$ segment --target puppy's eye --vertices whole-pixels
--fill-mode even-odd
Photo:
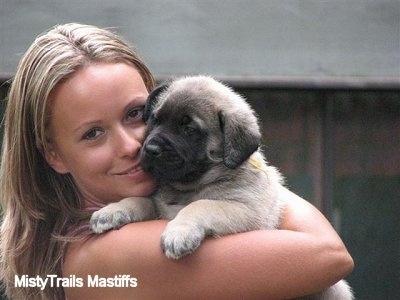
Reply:
[[[150,119],[150,123],[152,126],[156,126],[159,125],[160,122],[159,118],[158,118],[153,115],[152,115]]]
[[[189,136],[194,134],[196,131],[196,127],[194,123],[190,117],[186,115],[181,119],[180,126],[181,128],[185,134]]]
[[[181,120],[181,124],[179,125],[184,126],[186,126],[190,124],[191,122],[191,118],[189,116],[185,115]]]

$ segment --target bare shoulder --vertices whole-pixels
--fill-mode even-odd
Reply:
[[[159,240],[162,232],[166,225],[166,221],[148,221],[129,224],[118,230],[113,230],[103,234],[91,237],[86,240],[71,243],[67,250],[64,260],[63,273],[63,277],[75,276],[83,281],[80,287],[66,288],[68,299],[77,299],[97,297],[104,299],[124,298],[128,295],[133,296],[144,289],[142,288],[148,286],[155,287],[154,282],[157,278],[156,274],[157,266],[162,265],[162,261],[167,259],[163,257],[163,254],[159,245]]]
[[[78,267],[86,262],[95,263],[99,261],[109,260],[115,263],[121,260],[126,261],[126,259],[132,260],[132,254],[141,254],[141,252],[148,253],[147,251],[143,251],[147,246],[159,244],[159,238],[166,225],[166,221],[148,221],[128,224],[117,230],[112,230],[100,235],[93,236],[86,240],[72,243],[68,249],[66,257],[66,264]],[[161,250],[156,247],[155,251],[159,250],[161,255]],[[98,265],[94,264],[95,268],[100,268]]]

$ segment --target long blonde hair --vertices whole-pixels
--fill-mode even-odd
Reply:
[[[118,62],[123,61],[131,64],[139,71],[149,91],[153,88],[154,83],[151,73],[129,45],[111,31],[92,26],[73,23],[57,26],[37,38],[22,58],[10,88],[4,122],[4,135],[0,173],[0,198],[3,216],[0,245],[0,273],[7,295],[12,298],[37,299],[60,299],[65,297],[62,288],[47,288],[43,291],[38,288],[18,288],[14,286],[14,275],[39,276],[43,278],[51,274],[61,275],[63,253],[68,240],[65,236],[67,227],[76,226],[88,218],[81,205],[79,193],[70,175],[58,174],[48,165],[43,155],[47,148],[46,127],[49,121],[47,115],[50,95],[55,86],[86,65],[95,62]]]

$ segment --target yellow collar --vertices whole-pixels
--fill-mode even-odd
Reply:
[[[267,167],[266,166],[263,162],[258,159],[253,158],[255,157],[250,157],[249,162],[251,165],[257,169],[258,169],[264,172],[265,173],[269,172],[268,171]]]

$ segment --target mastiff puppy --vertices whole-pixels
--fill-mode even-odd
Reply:
[[[156,89],[149,95],[144,114],[148,128],[141,152],[141,163],[143,169],[152,173],[158,182],[158,188],[152,198],[158,217],[170,220],[161,238],[161,245],[166,256],[173,259],[178,259],[193,252],[207,236],[219,236],[259,229],[277,229],[280,223],[281,214],[287,200],[296,196],[283,186],[283,178],[276,168],[267,164],[259,149],[261,134],[256,115],[247,102],[230,88],[209,77],[198,76],[179,79]],[[154,211],[149,198],[132,197],[108,205],[93,214],[91,224],[93,231],[100,233],[107,230],[118,228],[127,223],[154,218]],[[352,299],[351,291],[345,281],[341,281],[319,295],[316,299]]]

